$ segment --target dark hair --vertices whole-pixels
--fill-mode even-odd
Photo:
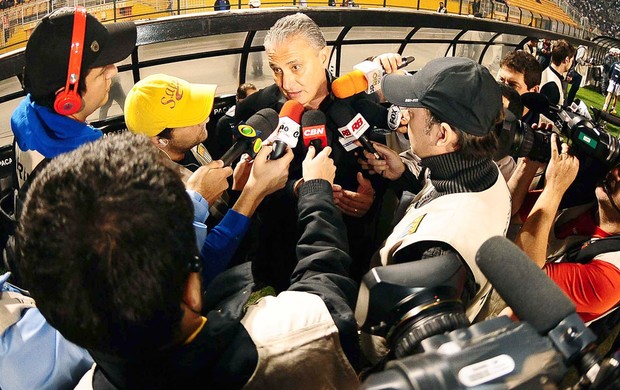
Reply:
[[[20,270],[41,312],[49,322],[69,340],[85,348],[118,355],[148,354],[170,344],[178,333],[182,312],[181,305],[185,283],[189,275],[188,265],[196,253],[195,234],[193,228],[193,207],[182,182],[174,171],[161,163],[160,155],[147,138],[126,133],[110,136],[53,159],[35,180],[28,194],[16,236]]]
[[[501,60],[500,67],[506,67],[515,72],[522,73],[524,76],[524,81],[528,89],[531,89],[541,83],[542,69],[540,64],[534,56],[524,51],[512,51]]]
[[[237,101],[244,99],[248,96],[248,90],[254,90],[256,91],[257,89],[255,85],[251,83],[242,83],[237,89],[236,93],[236,97]]]
[[[39,96],[31,95],[32,101],[42,106],[47,107],[53,110],[54,108],[54,104],[57,94],[55,92],[48,94]],[[83,96],[86,91],[86,84],[85,79],[91,69],[82,69],[80,73],[80,78],[78,82],[78,92],[80,96]],[[25,70],[24,75],[24,87],[27,92],[29,92],[30,88],[29,82]],[[64,89],[64,85],[62,88]]]
[[[572,45],[565,40],[558,40],[553,47],[551,54],[551,59],[552,63],[556,65],[560,65],[567,57],[571,58],[575,56],[576,50]]]
[[[456,153],[460,154],[463,158],[472,160],[476,159],[493,158],[499,147],[498,138],[494,130],[497,124],[501,123],[504,119],[503,108],[495,121],[488,134],[484,136],[475,136],[458,129],[455,125],[449,124],[452,129],[457,135],[457,149]],[[428,114],[426,126],[428,129],[432,124],[444,122],[435,114],[426,108]]]

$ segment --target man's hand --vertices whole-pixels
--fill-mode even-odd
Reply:
[[[401,108],[401,116],[400,125],[397,129],[396,131],[402,134],[407,134],[408,130],[408,124],[410,120],[410,117],[409,110],[405,108]]]
[[[253,162],[250,158],[248,154],[243,154],[239,162],[236,166],[233,173],[233,181],[232,190],[239,191],[243,190],[249,178],[252,167]]]
[[[245,188],[254,192],[259,196],[264,197],[274,192],[283,188],[287,182],[289,166],[294,156],[292,151],[288,146],[285,154],[280,158],[276,160],[267,160],[272,150],[272,146],[263,146],[254,160],[248,180]]]
[[[196,191],[211,205],[216,201],[229,186],[227,179],[233,172],[232,167],[224,167],[222,160],[217,160],[199,168],[191,175],[186,184],[186,189]]]
[[[400,54],[394,53],[384,53],[374,58],[373,61],[382,67],[387,74],[394,73],[406,73],[397,68],[402,64],[402,58]]]
[[[559,194],[564,194],[564,193],[575,179],[579,168],[579,160],[574,156],[568,154],[568,146],[565,142],[561,146],[561,151],[558,151],[557,140],[557,136],[554,132],[551,137],[551,156],[545,176],[545,186],[550,186],[549,189],[554,191]]]
[[[374,199],[374,190],[369,179],[364,178],[361,172],[357,172],[357,176],[358,184],[359,184],[356,192],[353,191],[343,190],[340,185],[333,185],[334,199],[335,205],[339,207],[343,213],[349,215],[349,216],[360,217],[364,216],[372,206]]]
[[[394,151],[386,146],[376,142],[372,141],[373,146],[382,159],[378,159],[372,154],[364,150],[363,153],[367,160],[365,162],[362,160],[358,160],[364,169],[369,169],[389,180],[395,180],[401,177],[406,168],[399,155]]]
[[[320,179],[327,180],[332,186],[335,177],[336,167],[333,161],[329,156],[332,150],[329,146],[326,147],[317,155],[314,147],[310,146],[306,156],[302,164],[303,177],[304,181],[307,181],[315,179]]]

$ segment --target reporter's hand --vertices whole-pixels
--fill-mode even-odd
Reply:
[[[400,125],[397,129],[396,131],[402,134],[407,134],[408,130],[408,124],[410,120],[410,117],[409,110],[405,108],[401,109],[401,116]]]
[[[236,166],[233,173],[233,181],[232,190],[239,191],[243,190],[249,178],[253,163],[248,154],[243,154],[239,162]]]
[[[579,168],[579,160],[574,156],[568,154],[568,145],[562,142],[561,151],[558,150],[557,143],[557,135],[552,133],[551,140],[551,156],[545,176],[545,187],[549,186],[552,189],[559,194],[563,194],[575,179]]]
[[[271,146],[267,145],[262,147],[260,151],[253,161],[251,171],[245,188],[249,190],[254,191],[261,196],[266,196],[274,192],[283,188],[286,184],[288,177],[289,166],[293,158],[293,151],[288,147],[285,154],[280,158],[276,160],[267,160],[272,150]]]
[[[303,180],[307,181],[315,179],[320,179],[327,180],[332,186],[335,177],[336,167],[333,161],[329,156],[332,150],[329,146],[326,147],[317,155],[314,147],[310,146],[306,156],[302,164]]]
[[[186,184],[186,188],[197,192],[211,205],[216,201],[229,186],[227,178],[232,175],[233,171],[231,167],[224,167],[222,160],[217,160],[199,168],[191,175]]]
[[[364,178],[361,172],[357,172],[358,187],[356,191],[343,190],[340,185],[333,185],[334,200],[334,204],[345,214],[356,217],[361,217],[365,215],[373,204],[375,192],[369,179]]]
[[[373,146],[382,159],[378,159],[372,154],[365,150],[363,151],[366,161],[362,166],[368,165],[375,173],[379,174],[385,178],[391,180],[395,180],[401,177],[406,168],[399,155],[393,150],[382,144],[372,141]]]
[[[374,58],[373,61],[379,65],[383,68],[386,74],[395,73],[405,73],[397,68],[402,64],[402,58],[400,54],[394,53],[384,53]]]

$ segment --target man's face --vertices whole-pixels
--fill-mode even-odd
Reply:
[[[85,81],[86,91],[82,94],[82,98],[84,105],[82,109],[78,114],[82,115],[84,120],[87,117],[100,107],[104,105],[108,100],[112,77],[117,74],[117,68],[114,64],[101,67],[91,68],[87,74]]]
[[[171,137],[168,144],[168,148],[172,149],[178,152],[185,153],[193,147],[205,141],[208,137],[206,125],[209,119],[199,124],[191,126],[176,128],[172,129],[171,133]]]
[[[327,82],[325,71],[327,60],[327,47],[318,50],[310,45],[304,37],[294,36],[284,41],[267,52],[271,69],[273,73],[275,82],[286,98],[290,100],[296,100],[308,109],[318,109],[320,102],[328,95]]]
[[[513,88],[521,95],[527,92],[533,92],[534,87],[532,90],[528,89],[524,79],[524,74],[516,71],[508,67],[504,66],[500,68],[498,75],[497,81],[501,82]]]
[[[436,146],[434,141],[436,137],[436,130],[440,127],[440,123],[429,123],[429,114],[427,110],[423,108],[408,108],[410,118],[408,126],[408,134],[412,152],[421,158],[429,157],[440,154]]]

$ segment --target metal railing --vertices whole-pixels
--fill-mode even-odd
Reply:
[[[14,6],[2,12],[2,28],[0,32],[0,53],[4,53],[24,46],[30,33],[40,19],[53,10],[66,6],[85,5],[91,13],[104,22],[115,22],[121,20],[131,20],[150,19],[167,16],[213,11],[214,7],[210,0],[44,0],[31,0]],[[500,20],[517,24],[536,27],[548,31],[583,39],[587,37],[587,31],[575,26],[569,26],[562,22],[543,15],[532,13],[532,11],[489,0],[447,0],[449,14],[468,15],[477,15],[487,19]],[[355,3],[359,7],[412,8],[418,10],[435,10],[437,1],[417,0],[413,2],[398,0],[361,0]],[[262,7],[299,6],[300,0],[287,1],[264,1]],[[575,15],[572,20],[578,20],[582,17],[565,2],[560,0],[559,5],[570,15]],[[248,8],[246,0],[232,0],[231,9]],[[328,6],[328,0],[308,1],[304,3],[309,7]],[[336,5],[341,2],[336,0]]]

